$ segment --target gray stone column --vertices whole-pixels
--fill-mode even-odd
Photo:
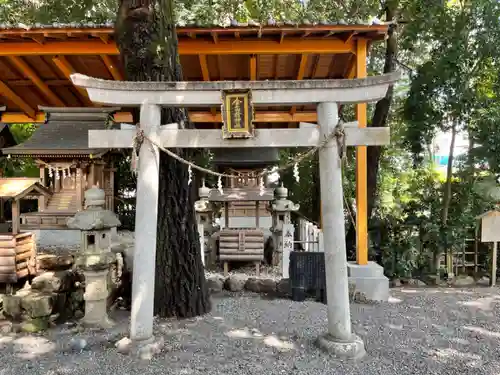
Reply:
[[[132,292],[131,323],[131,340],[136,341],[153,340],[153,312],[154,304],[156,248],[159,181],[159,150],[146,140],[140,149],[138,165],[139,170],[138,174],[136,196],[135,243],[134,254]],[[140,117],[140,125],[146,136],[156,140],[161,121],[161,106],[142,103]]]
[[[348,284],[343,198],[342,173],[340,156],[336,137],[319,151],[319,161],[321,196],[321,203],[323,222],[324,244],[327,296],[328,326],[328,333],[318,339],[319,346],[337,356],[351,358],[358,358],[365,354],[363,342],[352,333],[351,326]],[[320,140],[328,137],[335,129],[338,123],[338,108],[336,103],[320,103],[317,108],[318,122],[320,126]]]
[[[85,314],[82,320],[85,325],[104,328],[110,328],[113,324],[109,319],[107,315],[107,303],[108,291],[107,282],[109,270],[109,265],[106,260],[101,267],[91,267],[83,269],[86,284],[84,296],[85,302]]]

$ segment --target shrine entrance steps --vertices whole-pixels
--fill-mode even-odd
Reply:
[[[21,229],[24,230],[51,229],[67,229],[66,223],[67,219],[74,216],[78,209],[77,206],[77,199],[76,190],[72,189],[64,189],[53,193],[52,197],[48,200],[46,208],[41,212],[33,212],[21,214]]]

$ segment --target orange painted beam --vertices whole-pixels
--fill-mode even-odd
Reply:
[[[31,117],[25,114],[19,113],[13,113],[5,112],[0,114],[0,122],[8,124],[13,123],[44,123],[46,119],[45,113],[41,112],[36,113],[35,116]]]
[[[22,110],[25,114],[31,118],[35,118],[36,112],[34,108],[33,108],[19,96],[7,86],[4,82],[0,81],[0,96],[4,97],[8,100],[13,103]]]
[[[301,80],[304,78],[305,72],[307,66],[308,56],[307,54],[302,54],[301,56],[300,63],[297,75],[296,80]],[[291,115],[295,114],[297,109],[297,107],[295,106],[293,106],[290,111]]]
[[[8,43],[2,43],[2,48],[0,48],[0,56],[18,56],[41,55],[118,55],[119,51],[114,43],[105,44],[96,40],[97,41],[68,42],[70,41],[56,42],[46,42],[42,45],[34,42]]]
[[[262,122],[260,123],[268,122],[272,123],[289,122],[316,122],[317,120],[316,112],[300,112],[293,115],[287,112],[279,111],[280,112],[264,111],[260,112],[256,111],[254,122]],[[193,111],[189,113],[189,118],[191,122],[198,123],[207,123],[212,122],[221,123],[222,121],[221,114],[212,115],[211,113]]]
[[[113,63],[111,59],[108,55],[101,55],[101,58],[114,80],[120,81],[124,80],[122,75],[118,68]]]
[[[193,40],[179,40],[179,55],[197,55],[201,54],[210,55],[262,54],[282,54],[313,53],[317,54],[324,53],[350,53],[355,51],[355,41],[345,42],[339,39],[297,39],[289,38],[280,42],[269,40],[234,40],[230,41],[220,40],[216,43],[197,39]],[[54,55],[118,55],[119,52],[115,42],[105,43],[92,41],[73,41],[47,42],[42,45],[35,42],[9,43],[1,43],[0,56]]]
[[[46,83],[44,83],[31,67],[21,58],[17,56],[9,56],[9,59],[14,66],[22,73],[33,82],[33,83],[45,96],[49,100],[51,105],[61,107],[65,106],[64,102],[50,89]]]
[[[357,218],[356,227],[357,243],[356,260],[358,265],[366,265],[368,262],[368,213],[367,190],[367,146],[357,146],[356,151],[356,205],[357,211],[356,220]],[[366,64],[367,54],[367,40],[358,38],[356,52],[356,78],[365,78],[367,75],[367,68]],[[356,116],[359,126],[363,128],[367,126],[367,103],[356,104]]]
[[[61,72],[66,78],[70,80],[71,74],[75,73],[75,70],[67,60],[64,56],[59,56],[51,58],[54,64]],[[87,93],[85,89],[79,87],[75,87],[81,95],[81,99],[85,105],[90,106],[94,106],[94,104],[89,98]]]
[[[132,113],[128,112],[118,112],[114,114],[114,121],[120,123],[133,123],[133,117]]]
[[[344,73],[344,77],[348,78],[346,79],[351,79],[356,78],[357,72],[357,68],[356,70],[357,64],[357,59],[355,54],[354,56],[350,58],[346,71]]]
[[[316,122],[317,119],[316,112],[299,112],[292,115],[287,112],[276,112],[264,111],[262,112],[257,112],[254,122],[267,123],[284,123],[293,122],[297,123],[302,122]],[[41,123],[45,122],[45,115],[43,112],[39,112],[33,117],[21,113],[5,112],[0,115],[0,122],[7,123]],[[195,112],[189,112],[189,120],[194,123],[222,123],[221,113],[213,114],[209,112],[193,111]],[[132,114],[128,112],[118,112],[114,114],[114,121],[121,123],[132,123],[133,121]]]
[[[210,75],[208,65],[207,56],[205,55],[199,55],[200,68],[201,68],[202,75],[203,81],[210,81]],[[217,111],[217,107],[212,107],[211,110],[212,115],[215,115]]]
[[[252,81],[256,81],[257,79],[257,56],[253,55],[250,58],[250,80]]]
[[[207,56],[205,55],[199,55],[199,59],[202,75],[204,81],[210,81],[210,77],[207,59]]]

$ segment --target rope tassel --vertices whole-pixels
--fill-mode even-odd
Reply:
[[[136,124],[136,133],[133,140],[133,146],[131,164],[131,169],[134,175],[137,175],[139,170],[139,158],[140,150],[145,139],[144,132],[140,127],[140,123]]]

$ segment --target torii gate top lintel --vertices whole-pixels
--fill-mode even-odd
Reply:
[[[212,105],[220,105],[222,101],[220,93],[225,90],[252,90],[252,100],[255,105],[269,105],[302,104],[328,102],[334,102],[341,104],[368,102],[376,101],[384,97],[389,86],[395,83],[400,78],[400,71],[387,74],[358,79],[345,79],[300,81],[296,80],[282,81],[231,81],[209,82],[144,82],[114,81],[98,79],[79,74],[71,74],[71,80],[75,85],[86,89],[92,101],[107,104],[135,106],[141,105],[145,101],[152,104],[183,107],[187,106]]]

